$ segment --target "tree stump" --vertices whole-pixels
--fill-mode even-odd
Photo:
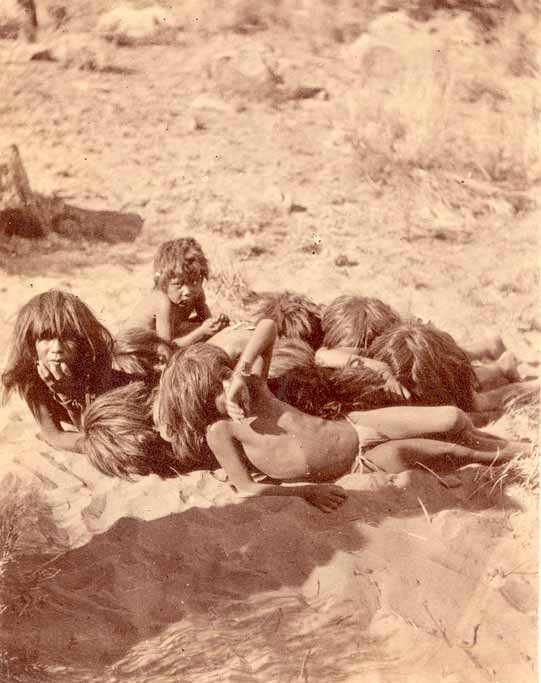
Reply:
[[[135,240],[142,230],[144,221],[139,214],[108,210],[97,210],[87,209],[66,203],[61,197],[33,194],[16,145],[12,145],[0,151],[0,235],[16,235],[29,238],[43,237],[53,232],[73,240],[102,241],[112,243],[127,242]]]
[[[40,217],[39,206],[31,190],[29,182],[16,145],[12,145],[0,151],[0,234],[11,235],[18,235],[26,237],[40,237],[46,233],[46,227]]]
[[[18,3],[25,15],[25,20],[23,28],[23,32],[28,42],[35,42],[38,26],[37,14],[34,0],[18,0]]]

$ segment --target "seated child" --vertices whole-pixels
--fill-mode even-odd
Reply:
[[[266,383],[276,332],[275,322],[265,319],[260,321],[234,369],[226,353],[208,344],[196,344],[182,353],[175,352],[163,373],[157,403],[157,417],[178,458],[195,460],[209,448],[226,472],[233,487],[245,495],[273,495],[300,496],[326,513],[334,510],[344,502],[345,492],[339,487],[326,483],[357,469],[364,462],[368,467],[395,473],[424,463],[431,468],[455,467],[474,462],[490,464],[515,455],[516,450],[506,442],[474,429],[466,415],[455,407],[422,408],[400,407],[349,414],[349,421],[329,421],[306,414],[274,397]],[[253,471],[265,474],[274,482],[318,482],[314,484],[284,486],[253,482]]]
[[[8,399],[12,391],[17,390],[29,407],[41,428],[38,437],[55,448],[81,452],[80,433],[63,429],[62,423],[79,428],[82,411],[96,396],[129,380],[125,375],[112,369],[112,355],[113,341],[109,332],[95,317],[88,307],[75,295],[58,290],[51,290],[34,297],[27,302],[18,313],[10,344],[8,359],[2,377],[4,401]]]
[[[154,287],[137,305],[127,324],[131,328],[140,327],[154,331],[162,339],[180,348],[185,348],[194,342],[206,340],[226,326],[229,322],[227,316],[222,314],[212,317],[206,302],[203,283],[209,276],[208,262],[198,242],[192,238],[181,238],[163,243],[159,248],[154,261]]]

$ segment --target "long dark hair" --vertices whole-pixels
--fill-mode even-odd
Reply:
[[[317,350],[321,345],[322,340],[321,315],[321,307],[305,296],[289,291],[266,294],[255,313],[257,320],[270,319],[276,323],[278,336],[283,337],[302,340]]]
[[[330,348],[345,347],[353,347],[362,352],[366,352],[372,342],[388,328],[400,322],[400,316],[389,306],[379,299],[352,295],[342,295],[329,304],[322,313],[323,346]]]
[[[477,380],[470,361],[465,353],[456,343],[452,336],[431,325],[417,322],[405,322],[390,329],[373,341],[368,354],[373,358],[387,363],[393,375],[411,394],[411,403],[419,405],[454,405],[467,412],[473,410],[474,398],[474,391],[477,387]]]
[[[93,465],[104,474],[131,480],[134,475],[156,474],[164,478],[171,477],[186,471],[182,464],[174,457],[171,445],[162,439],[152,423],[152,404],[154,391],[147,382],[137,381],[122,387],[105,392],[86,409],[82,416],[83,451]]]
[[[174,348],[171,344],[157,335],[155,331],[141,327],[133,327],[120,331],[115,337],[113,351],[113,368],[129,375],[133,375],[144,378],[152,384],[156,384],[159,380],[161,374],[159,366],[167,360],[172,355]],[[166,357],[162,358],[162,352]]]
[[[41,382],[36,367],[36,341],[45,338],[61,337],[73,339],[77,344],[77,355],[75,371],[85,382],[92,393],[100,393],[111,371],[113,341],[110,333],[97,319],[89,308],[75,294],[53,289],[35,296],[26,303],[18,313],[10,343],[7,362],[2,376],[3,400],[6,401],[14,390],[18,391],[36,416],[38,410],[34,392]]]
[[[175,277],[182,275],[196,279],[207,280],[209,276],[209,268],[208,261],[199,243],[193,238],[188,237],[167,241],[161,244],[154,259],[154,282],[155,288],[166,292],[169,281]]]
[[[206,343],[197,343],[184,350],[179,350],[173,354],[162,374],[157,401],[157,417],[160,427],[165,429],[166,437],[171,443],[176,457],[184,466],[198,469],[216,466],[216,461],[206,441],[206,429],[221,417],[214,401],[223,389],[222,381],[231,369],[232,363],[229,357],[222,349]]]

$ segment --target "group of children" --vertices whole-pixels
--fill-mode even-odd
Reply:
[[[341,296],[324,308],[301,295],[285,292],[264,296],[253,323],[231,325],[227,315],[212,315],[205,300],[204,283],[209,276],[209,264],[199,244],[190,237],[162,243],[154,261],[154,288],[138,303],[124,329],[114,338],[82,301],[70,293],[54,290],[35,296],[19,311],[2,380],[5,399],[16,389],[25,400],[41,428],[39,437],[56,448],[85,453],[94,465],[108,475],[124,477],[154,473],[165,477],[194,470],[223,468],[232,487],[245,495],[298,495],[327,513],[343,503],[345,491],[331,483],[348,472],[372,471],[397,472],[418,466],[441,471],[474,462],[491,464],[513,457],[525,447],[478,430],[513,396],[537,393],[537,383],[519,383],[515,359],[498,337],[464,350],[450,336],[428,323],[403,319],[381,300],[358,296]]]

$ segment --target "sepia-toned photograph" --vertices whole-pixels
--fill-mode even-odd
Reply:
[[[539,445],[540,371],[541,5],[535,0],[0,0],[0,679],[0,683],[538,683]]]

